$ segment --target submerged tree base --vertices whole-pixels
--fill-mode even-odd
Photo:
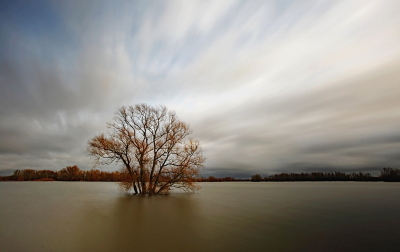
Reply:
[[[152,193],[151,191],[147,191],[140,193],[136,190],[138,189],[134,190],[135,182],[123,181],[122,182],[118,182],[118,188],[120,191],[127,192],[134,191],[133,194],[136,195],[169,195],[173,188],[184,190],[182,191],[193,193],[201,188],[197,183],[193,182],[192,182],[190,187],[189,187],[185,184],[176,184],[175,183],[173,187],[164,187],[168,189],[165,189],[161,191],[162,186],[156,188],[155,192],[158,192],[156,193]],[[148,182],[146,186],[147,188],[149,183]]]

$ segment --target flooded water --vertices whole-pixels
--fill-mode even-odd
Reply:
[[[203,189],[194,194],[189,194],[177,192],[167,196],[141,197],[118,192],[116,183],[101,182],[1,182],[0,187],[0,251],[213,251],[399,251],[400,229],[400,183],[323,182],[269,183],[236,182],[228,183],[200,183]]]

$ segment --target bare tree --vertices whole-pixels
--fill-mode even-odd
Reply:
[[[146,104],[139,104],[135,106],[121,107],[114,116],[114,123],[108,123],[109,133],[96,136],[88,142],[88,152],[94,159],[94,164],[110,164],[114,162],[121,162],[129,175],[129,181],[119,187],[128,190],[133,188],[136,194],[167,194],[171,188],[180,188],[186,191],[195,191],[197,188],[194,182],[205,159],[202,153],[199,141],[187,137],[193,132],[187,124],[179,120],[174,111],[168,111],[165,106],[153,107]]]

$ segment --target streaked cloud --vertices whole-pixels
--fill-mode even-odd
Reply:
[[[1,8],[0,43],[0,169],[7,170],[26,168],[42,169],[56,169],[75,164],[84,169],[92,167],[85,153],[87,139],[105,130],[106,122],[111,121],[116,107],[143,102],[154,104],[165,104],[193,127],[195,137],[200,139],[207,158],[204,174],[245,176],[257,172],[264,175],[281,171],[340,170],[347,171],[362,170],[374,172],[384,166],[398,167],[400,163],[400,102],[400,3],[395,1],[171,1],[87,2],[75,1],[53,2],[5,2]]]

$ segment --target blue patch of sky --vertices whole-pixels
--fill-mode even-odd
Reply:
[[[10,4],[1,10],[1,14],[3,22],[7,22],[9,25],[18,29],[18,31],[26,35],[35,37],[48,34],[60,41],[64,41],[69,38],[65,32],[60,14],[54,7],[54,5],[46,1],[36,0],[38,1],[17,1],[12,4]]]
[[[0,64],[6,65],[11,71],[10,76],[19,76],[14,78],[10,77],[5,80],[9,90],[13,89],[13,94],[17,91],[26,95],[14,96],[21,99],[25,102],[28,96],[42,84],[44,73],[52,73],[51,85],[57,85],[59,80],[71,78],[71,73],[75,70],[74,66],[79,55],[78,46],[80,38],[74,35],[66,29],[60,12],[55,3],[39,0],[37,1],[17,1],[1,6],[0,11],[0,18],[1,22],[0,31]]]
[[[47,62],[51,62],[55,60],[56,56],[60,56],[65,59],[67,55],[64,54],[72,52],[78,41],[76,37],[66,31],[60,12],[58,12],[53,3],[39,0],[37,1],[14,1],[5,4],[3,3],[0,13],[2,23],[1,34],[3,38],[1,42],[6,44],[0,49],[0,53],[3,57],[14,58],[18,58],[22,61],[31,54],[38,56],[42,63]]]

